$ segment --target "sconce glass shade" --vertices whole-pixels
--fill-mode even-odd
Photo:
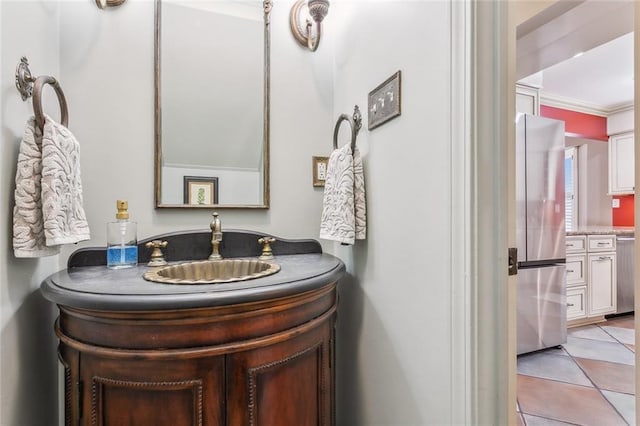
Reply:
[[[292,7],[290,14],[290,27],[295,39],[302,45],[313,51],[317,50],[321,36],[321,23],[328,13],[329,5],[329,0],[298,0]],[[308,13],[314,19],[312,21],[307,18],[304,26],[301,22],[301,10],[307,5]],[[313,21],[316,24],[315,37],[312,35]]]

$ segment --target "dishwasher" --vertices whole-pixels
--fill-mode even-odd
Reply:
[[[616,240],[617,282],[617,307],[616,314],[630,313],[634,311],[634,252],[635,236],[618,236]]]

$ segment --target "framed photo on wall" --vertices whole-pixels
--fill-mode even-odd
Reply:
[[[217,177],[184,176],[184,204],[195,205],[207,205],[218,204],[218,194],[219,190],[218,179]]]

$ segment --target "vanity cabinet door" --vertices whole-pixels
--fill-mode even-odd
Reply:
[[[287,340],[256,349],[238,352],[227,357],[227,425],[269,426],[326,426],[334,424],[332,409],[333,401],[332,344],[333,320],[320,323],[311,330],[296,332],[297,336],[292,333]]]
[[[126,426],[159,425],[184,426],[224,425],[224,356],[195,359],[184,359],[174,358],[162,361],[139,359],[112,359],[83,354],[81,360],[82,424],[96,426]]]

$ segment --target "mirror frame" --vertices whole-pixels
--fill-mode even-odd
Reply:
[[[161,54],[161,0],[154,0],[155,11],[154,36],[154,101],[155,105],[154,112],[155,117],[154,140],[154,180],[155,208],[220,209],[268,209],[270,205],[269,153],[270,127],[270,14],[274,0],[263,0],[264,24],[264,79],[263,102],[263,192],[262,204],[213,204],[205,205],[171,204],[162,203],[161,179],[162,175],[162,113],[160,80],[161,74],[160,64]]]

